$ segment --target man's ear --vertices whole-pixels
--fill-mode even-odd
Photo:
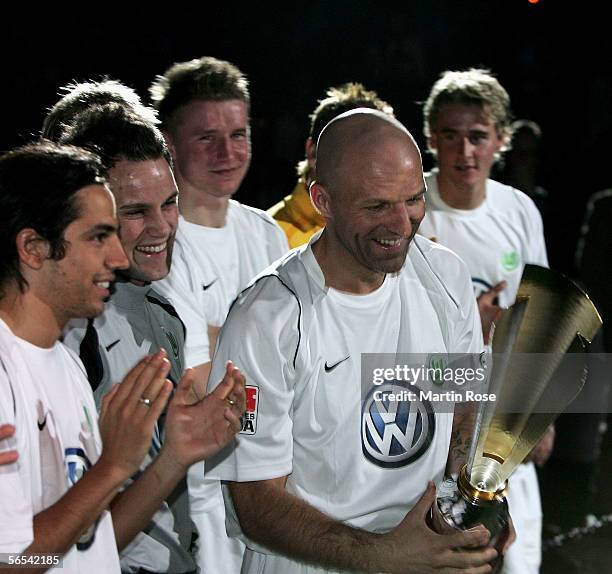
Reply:
[[[49,258],[50,249],[49,242],[41,236],[32,228],[25,228],[20,230],[16,237],[16,246],[20,261],[29,268],[36,270],[40,269],[43,265],[45,260]]]
[[[176,154],[173,139],[170,133],[170,132],[164,130],[162,133],[164,138],[172,159],[175,164],[176,162]]]
[[[323,185],[316,180],[314,180],[310,185],[309,189],[311,200],[314,206],[324,219],[331,219],[330,199],[329,192],[325,189]]]

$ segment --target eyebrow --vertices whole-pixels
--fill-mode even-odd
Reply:
[[[149,209],[152,205],[151,203],[137,202],[132,203],[127,203],[119,207],[118,211],[121,212],[128,210]],[[178,191],[173,191],[167,198],[163,200],[162,204],[168,203],[168,202],[177,198],[179,194]]]
[[[125,204],[120,207],[119,207],[118,211],[121,212],[129,210],[142,209],[148,209],[151,205],[147,203],[138,202],[134,202],[136,203],[129,203]]]
[[[89,235],[93,234],[104,233],[112,234],[117,232],[118,229],[117,226],[108,224],[97,224],[85,231],[85,235]]]
[[[372,205],[378,203],[390,203],[389,201],[381,198],[370,198],[363,203],[367,206]],[[403,201],[415,199],[426,194],[428,188],[423,187],[420,191],[401,201]]]
[[[473,128],[468,130],[467,129],[468,133],[487,134],[488,132],[484,129],[477,128]],[[439,130],[442,133],[458,133],[463,130],[459,130],[454,128],[443,128]]]
[[[213,134],[218,133],[225,130],[223,130],[216,128],[208,128],[210,129],[206,129],[198,130],[198,133],[205,134]],[[249,125],[244,125],[246,126],[241,126],[231,130],[231,133],[239,132],[241,131],[246,133],[249,129]]]

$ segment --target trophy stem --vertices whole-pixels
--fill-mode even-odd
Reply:
[[[431,519],[433,529],[440,534],[447,534],[459,530],[467,530],[481,524],[491,533],[488,547],[494,547],[498,552],[498,558],[491,564],[494,572],[500,572],[503,562],[501,551],[509,535],[509,516],[506,498],[507,485],[496,491],[484,491],[470,483],[467,473],[467,465],[460,470],[457,483],[451,479],[446,480],[438,490],[438,498],[432,508]]]

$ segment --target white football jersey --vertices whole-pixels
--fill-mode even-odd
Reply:
[[[0,319],[0,424],[10,423],[16,426],[16,447],[19,453],[19,460],[11,465],[0,467],[0,552],[21,552],[31,543],[34,516],[57,502],[99,458],[102,448],[94,400],[80,359],[60,342],[48,349],[37,347],[15,336],[4,322]],[[119,560],[110,513],[105,510],[100,517],[63,557],[62,573],[87,574],[120,572]]]
[[[548,267],[541,216],[532,200],[522,192],[492,180],[487,180],[486,199],[477,209],[461,210],[450,207],[440,197],[437,184],[437,170],[426,175],[426,214],[419,228],[419,234],[429,238],[434,237],[441,244],[451,249],[465,261],[471,274],[475,295],[478,296],[503,279],[509,284],[499,295],[499,306],[508,307],[514,303],[524,265],[530,263]]]
[[[361,383],[362,353],[415,354],[482,352],[482,336],[467,271],[463,263],[447,249],[419,237],[411,245],[406,263],[397,277],[388,275],[380,288],[368,295],[351,295],[328,288],[310,245],[295,250],[284,261],[261,274],[233,305],[221,335],[218,351],[213,362],[211,384],[217,382],[229,357],[244,371],[247,381],[247,408],[242,431],[233,446],[207,465],[207,472],[226,481],[253,481],[288,476],[286,490],[340,521],[375,532],[385,532],[396,526],[421,496],[429,480],[441,480],[446,465],[453,415],[427,400],[415,405],[405,402],[385,418],[371,398],[376,387]],[[272,554],[247,540],[250,549],[245,558],[246,571],[279,572],[320,571]]]

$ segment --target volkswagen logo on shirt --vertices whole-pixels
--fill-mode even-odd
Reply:
[[[418,400],[421,391],[415,386],[405,386],[397,382],[390,382],[372,388],[365,398],[362,409],[361,432],[362,450],[367,459],[379,466],[386,468],[397,468],[413,463],[427,451],[433,439],[435,431],[435,416],[430,402]],[[409,391],[413,394],[414,400],[408,400]],[[390,396],[394,399],[404,397],[406,400],[391,400]]]

